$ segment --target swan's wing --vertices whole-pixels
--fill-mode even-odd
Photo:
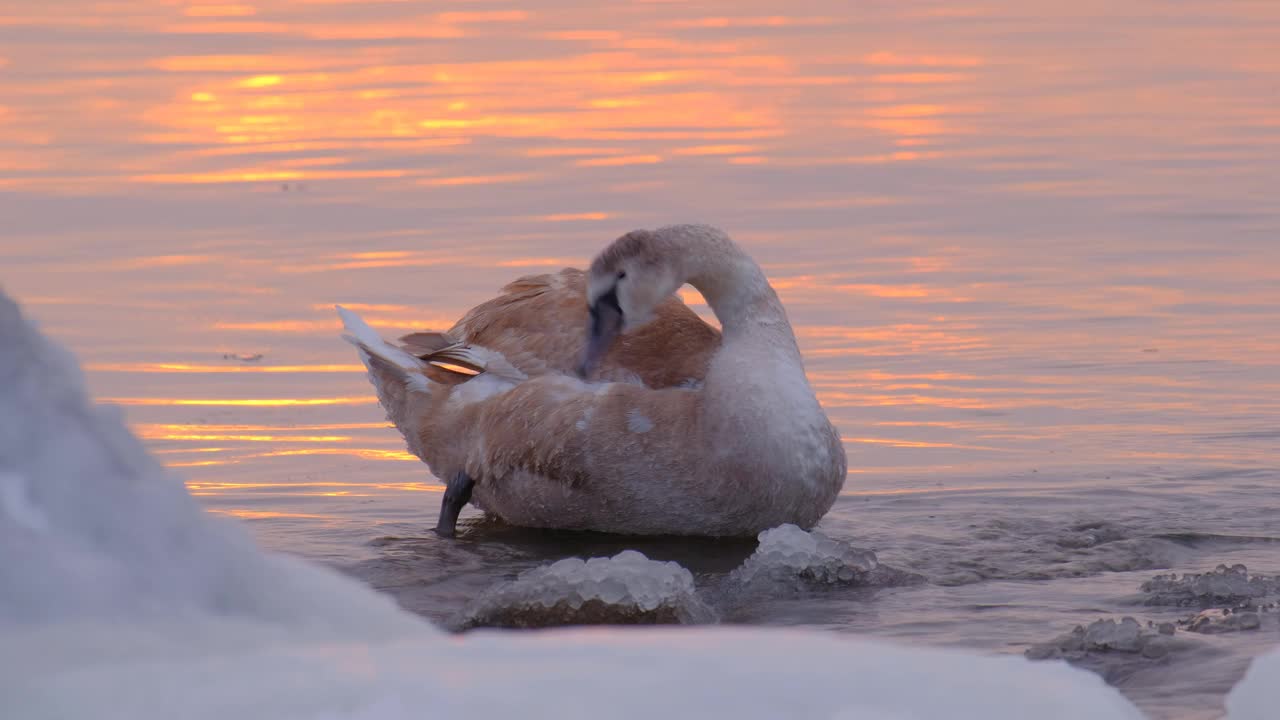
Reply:
[[[530,376],[551,372],[565,374],[573,373],[582,356],[588,319],[585,273],[575,269],[566,269],[557,273],[523,277],[506,286],[499,296],[472,309],[448,334],[468,344],[486,347],[502,354],[516,367]],[[703,380],[711,357],[720,346],[720,333],[690,310],[678,297],[670,297],[656,308],[654,321],[620,338],[600,364],[600,378],[609,379],[637,378],[650,388],[672,387]]]
[[[588,384],[566,376],[546,375],[530,379],[489,397],[455,405],[450,411],[431,420],[430,443],[445,472],[464,470],[481,484],[488,479],[502,481],[521,473],[533,475],[570,487],[619,482],[634,462],[644,463],[644,474],[654,473],[657,464],[668,462],[688,448],[695,434],[701,393],[672,388],[659,391],[628,383]]]
[[[401,337],[399,341],[402,349],[421,358],[458,343],[456,339],[446,333],[434,332],[417,332]]]

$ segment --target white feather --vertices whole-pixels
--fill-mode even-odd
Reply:
[[[358,348],[361,359],[368,369],[368,355],[374,355],[404,371],[403,381],[412,390],[423,392],[430,392],[429,380],[422,373],[425,364],[420,359],[385,341],[366,323],[355,313],[339,305],[335,307],[347,332],[341,337]]]
[[[401,349],[386,342],[366,323],[355,313],[341,306],[335,306],[347,332],[342,337],[353,345],[394,365],[408,372],[419,373],[423,368],[422,361]]]

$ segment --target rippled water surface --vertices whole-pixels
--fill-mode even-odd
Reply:
[[[265,545],[340,565],[441,621],[491,583],[550,559],[636,549],[679,561],[712,585],[751,551],[751,543],[623,539],[513,530],[474,518],[456,544],[427,534],[443,490],[388,427],[330,309],[337,301],[359,310],[387,334],[445,326],[515,276],[581,264],[623,231],[684,220],[723,225],[762,263],[788,308],[821,400],[843,432],[851,468],[844,493],[821,527],[834,537],[877,550],[883,563],[925,575],[926,584],[784,597],[735,609],[725,621],[809,626],[1012,653],[1101,617],[1175,620],[1189,610],[1143,605],[1137,586],[1164,568],[1197,572],[1224,562],[1280,573],[1280,102],[1280,5],[1273,2],[802,2],[450,3],[319,0],[88,2],[0,5],[0,280],[51,333],[79,353],[97,395],[120,406],[135,429],[215,512],[245,518]],[[1102,671],[1156,717],[1213,717],[1248,660],[1280,638],[1274,616],[1253,632],[1198,637],[1166,659],[1108,658]]]

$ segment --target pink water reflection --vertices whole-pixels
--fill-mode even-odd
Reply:
[[[1275,448],[1243,438],[1280,418],[1280,242],[1274,188],[1280,186],[1280,119],[1272,98],[1280,11],[1274,3],[1174,4],[916,3],[857,6],[825,0],[780,9],[772,3],[626,3],[587,8],[558,3],[442,7],[431,2],[362,3],[327,0],[102,3],[71,0],[54,11],[34,4],[0,10],[0,282],[85,359],[95,391],[123,407],[165,461],[194,473],[204,492],[233,499],[250,482],[340,474],[343,489],[431,482],[383,425],[357,365],[337,337],[332,303],[353,305],[388,333],[441,328],[515,276],[584,262],[607,241],[629,228],[693,219],[724,224],[762,261],[789,308],[816,388],[848,440],[852,492],[910,491],[953,473],[1021,484],[1032,469],[1049,466],[1274,465]]]

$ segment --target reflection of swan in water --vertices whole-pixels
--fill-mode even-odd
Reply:
[[[515,525],[641,534],[743,536],[788,522],[810,528],[828,511],[844,481],[847,463],[841,442],[807,382],[797,344],[783,307],[758,265],[720,230],[702,225],[681,225],[625,234],[598,255],[587,274],[574,270],[516,280],[500,296],[471,310],[449,333],[420,333],[405,337],[401,348],[384,342],[354,314],[339,307],[350,340],[359,348],[383,406],[414,452],[448,483],[437,531],[452,536],[459,510],[469,501]],[[673,294],[686,282],[700,291],[720,321],[723,334],[703,322]]]

